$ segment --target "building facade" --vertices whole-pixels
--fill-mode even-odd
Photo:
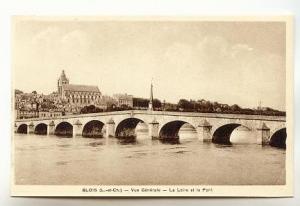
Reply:
[[[58,80],[58,94],[61,99],[67,103],[73,106],[82,107],[89,105],[96,105],[94,106],[100,105],[101,96],[101,92],[97,86],[83,85],[70,84],[68,79],[64,71],[62,71],[62,73],[59,79]]]
[[[36,110],[28,110],[18,109],[16,110],[15,111],[15,118],[18,119],[23,119],[34,118],[38,118],[39,116],[39,112]]]
[[[39,118],[50,118],[54,117],[55,118],[63,116],[63,112],[58,110],[49,110],[47,111],[39,111],[38,116],[39,114]]]
[[[114,98],[116,102],[118,107],[121,107],[126,106],[132,108],[133,108],[133,95],[129,95],[125,93],[126,94],[114,94],[113,97]]]

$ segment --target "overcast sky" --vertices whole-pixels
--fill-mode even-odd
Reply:
[[[238,104],[244,107],[257,107],[260,100],[263,106],[268,106],[285,111],[285,23],[271,22],[190,22],[162,21],[158,22],[128,21],[81,21],[77,20],[51,21],[26,20],[16,22],[13,40],[13,60],[15,87],[26,92],[35,90],[39,93],[47,94],[57,90],[57,80],[63,69],[72,84],[98,85],[103,94],[126,93],[141,97],[149,98],[150,82],[153,77],[154,89],[154,97],[169,102],[177,102],[180,98],[193,99],[203,99],[231,104]]]

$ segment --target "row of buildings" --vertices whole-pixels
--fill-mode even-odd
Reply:
[[[80,113],[81,109],[86,106],[93,105],[105,111],[109,107],[124,107],[124,106],[132,108],[133,106],[133,96],[126,94],[116,94],[112,96],[103,95],[99,89],[98,86],[70,84],[70,82],[63,70],[57,82],[57,90],[49,95],[39,94],[35,91],[31,93],[23,93],[22,91],[18,90],[15,91],[15,110],[16,118],[21,119],[25,118],[48,117],[58,117],[63,115],[72,114],[76,114]]]

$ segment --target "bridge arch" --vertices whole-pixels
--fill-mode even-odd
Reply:
[[[65,136],[69,137],[73,136],[73,125],[71,123],[64,121],[56,125],[55,129],[54,134],[58,136]]]
[[[193,124],[190,123],[186,121],[180,120],[175,120],[166,123],[162,126],[159,132],[159,138],[162,139],[179,139],[179,133],[180,129],[183,125],[187,124],[192,127],[196,132],[196,129]]]
[[[84,137],[94,137],[92,138],[99,137],[97,138],[103,137],[102,128],[103,130],[104,124],[104,123],[98,120],[92,120],[88,122],[84,125],[82,133],[83,138]]]
[[[17,133],[23,134],[27,134],[28,130],[28,125],[26,124],[22,124],[20,125],[19,125],[17,129]]]
[[[231,144],[230,139],[232,132],[237,128],[241,126],[248,129],[248,130],[252,130],[251,129],[239,123],[228,123],[221,126],[220,126],[214,130],[212,137],[212,141],[213,143],[222,144]]]
[[[285,150],[286,146],[286,139],[287,137],[286,128],[282,128],[274,132],[270,138],[270,140],[269,144],[274,147],[284,148]]]
[[[119,122],[119,123],[116,128],[115,135],[117,137],[136,137],[136,132],[135,130],[137,126],[140,122],[142,123],[146,123],[145,121],[139,118],[131,117],[132,118],[127,118]]]
[[[47,133],[48,125],[44,123],[40,123],[38,124],[37,124],[35,128],[34,133],[40,135],[47,135]]]

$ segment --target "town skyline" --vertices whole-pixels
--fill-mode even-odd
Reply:
[[[117,92],[112,94],[107,94],[100,89],[101,95],[104,96],[108,96],[113,97],[113,95],[120,94],[124,94],[131,95],[136,98],[140,98],[149,99],[151,95],[147,96],[146,97],[146,93],[145,96],[137,96],[133,94],[127,93],[126,92],[124,93]],[[52,92],[46,93],[39,92],[39,90],[34,89],[27,91],[23,90],[19,88],[14,88],[21,91],[25,93],[31,93],[35,91],[38,94],[45,95],[49,95],[53,93],[58,93],[57,88],[56,86]],[[182,97],[183,98],[179,98],[177,102],[171,102],[165,101],[168,103],[176,104],[180,101],[179,100],[183,99],[196,101],[204,99],[204,100],[212,102],[218,102],[213,100],[209,99],[206,99],[202,98],[194,99]],[[152,77],[149,85],[149,89],[148,94],[151,88],[151,84],[153,89],[152,94],[155,92],[155,86],[153,83],[153,79]],[[268,107],[268,105],[261,105],[264,103],[261,101],[257,103],[259,104],[251,108],[249,107],[251,109],[261,107]],[[70,84],[83,85],[87,85],[84,83],[78,83],[70,81]],[[156,97],[153,94],[153,98],[156,99],[160,100],[162,102],[166,99],[160,99]],[[229,103],[223,102],[219,102],[221,104],[227,104]],[[245,108],[243,105],[239,105],[238,103],[233,103],[236,104]],[[95,86],[100,87],[97,85],[88,85],[91,86]],[[66,70],[61,70],[63,71],[67,74]],[[277,108],[273,108],[271,109],[275,109]],[[280,111],[284,111],[286,110],[282,110]],[[68,74],[67,77],[69,77]]]
[[[15,88],[27,92],[37,91],[38,93],[49,94],[56,90],[56,82],[62,69],[65,70],[72,84],[86,84],[98,86],[103,95],[112,95],[118,93],[126,93],[138,97],[149,98],[150,84],[153,77],[154,91],[154,97],[163,101],[174,103],[182,99],[203,99],[232,105],[237,104],[243,107],[252,108],[259,106],[259,101],[264,106],[285,111],[285,41],[284,24],[280,23],[248,22],[231,22],[225,23],[193,22],[181,24],[177,22],[150,22],[146,23],[132,22],[62,22],[40,21],[19,22],[16,28],[25,31],[21,34],[17,31],[14,38],[19,49],[15,51],[15,62],[14,66],[15,75],[14,84]],[[33,78],[24,79],[24,72]],[[222,37],[218,34],[222,32]]]

